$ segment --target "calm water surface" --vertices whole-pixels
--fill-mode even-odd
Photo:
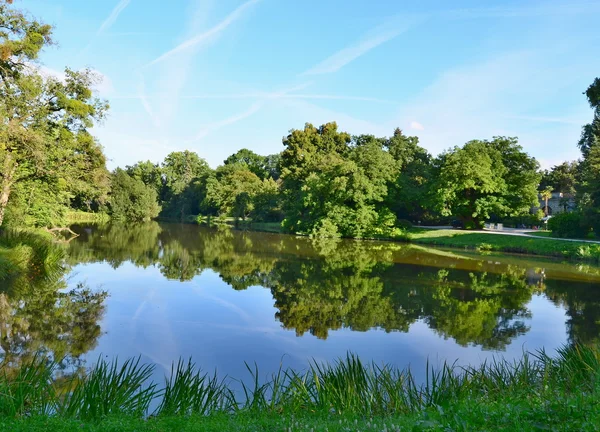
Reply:
[[[265,375],[281,365],[303,368],[309,359],[332,360],[352,351],[365,359],[412,367],[417,374],[422,374],[426,358],[435,364],[444,360],[475,364],[493,356],[519,357],[523,351],[543,348],[549,351],[572,341],[590,343],[600,338],[600,270],[595,267],[510,255],[484,255],[390,243],[306,239],[272,234],[210,229],[189,225],[151,223],[143,225],[74,226],[79,235],[68,247],[70,270],[65,306],[70,312],[50,313],[38,327],[58,328],[53,334],[35,333],[14,346],[4,341],[3,350],[27,350],[27,343],[91,363],[101,355],[111,358],[140,356],[144,362],[156,364],[159,379],[179,357],[191,357],[204,369],[242,378],[247,375],[244,362],[256,362]],[[77,287],[82,282],[92,289],[92,294]]]

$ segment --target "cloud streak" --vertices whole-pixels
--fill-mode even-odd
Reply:
[[[131,0],[121,0],[113,9],[111,13],[101,25],[97,31],[95,36],[98,36],[111,27],[112,27],[122,12],[129,4]]]
[[[98,37],[108,29],[114,25],[119,16],[123,11],[129,4],[132,0],[121,0],[113,9],[110,14],[102,23],[96,32],[94,36],[87,45],[83,48],[79,54],[80,56],[87,52],[92,45]]]
[[[353,101],[360,101],[387,104],[398,104],[398,101],[377,98],[373,97],[343,95],[321,94],[285,94],[280,96],[281,99],[301,99]],[[263,92],[250,92],[246,93],[218,94],[181,95],[177,99],[186,100],[230,100],[253,99],[268,98],[271,93]],[[147,100],[171,99],[173,95],[167,94],[145,94],[144,97]],[[141,95],[116,95],[111,99],[140,99]]]
[[[412,17],[406,18],[381,25],[374,29],[356,43],[347,47],[342,49],[306,71],[301,75],[319,75],[332,73],[336,72],[348,64],[384,43],[393,39],[412,28],[421,18]]]
[[[249,0],[241,5],[232,12],[224,19],[206,32],[199,34],[187,40],[148,63],[143,67],[148,67],[163,61],[178,53],[192,48],[200,44],[207,42],[216,37],[224,30],[241,17],[245,11],[261,0]]]
[[[263,99],[254,103],[246,110],[224,119],[204,126],[188,143],[196,142],[202,139],[211,133],[221,128],[238,122],[258,112],[268,101],[280,99],[292,92],[295,91],[301,90],[309,86],[312,83],[306,83],[277,92],[265,94]]]

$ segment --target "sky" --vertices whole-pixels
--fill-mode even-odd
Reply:
[[[317,125],[336,120],[340,129],[355,134],[391,135],[396,127],[420,138],[420,144],[434,155],[473,139],[490,139],[496,135],[517,136],[521,145],[545,167],[580,157],[576,144],[583,124],[591,121],[592,113],[582,93],[600,73],[600,34],[597,30],[600,1],[563,1],[492,0],[480,1],[336,0],[16,0],[15,5],[55,27],[57,45],[46,49],[40,58],[45,72],[59,75],[66,65],[74,69],[93,68],[103,80],[96,87],[99,96],[110,100],[109,118],[94,128],[112,168],[146,160],[160,162],[170,152],[188,149],[196,152],[215,168],[229,155],[244,147],[264,155],[283,151],[282,138],[307,123]]]

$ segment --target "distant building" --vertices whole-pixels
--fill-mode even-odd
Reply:
[[[554,192],[551,197],[548,201],[548,215],[551,215],[567,211],[568,212],[575,210],[575,201],[572,195],[568,194],[564,194],[560,192]],[[539,194],[539,207],[532,207],[532,212],[536,212],[541,209],[545,214],[546,201]]]

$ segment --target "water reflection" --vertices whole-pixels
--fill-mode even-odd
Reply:
[[[3,240],[9,235],[8,243],[15,245],[6,252],[11,255],[6,263],[12,267],[9,276],[0,281],[0,363],[9,366],[18,366],[21,362],[30,360],[37,355],[42,355],[60,362],[64,366],[76,363],[79,357],[95,347],[101,334],[100,322],[104,312],[104,302],[108,293],[101,291],[93,291],[81,283],[68,291],[65,276],[69,271],[69,267],[64,265],[64,252],[60,247],[34,234],[2,232]]]
[[[392,243],[315,240],[260,233],[205,229],[194,226],[151,223],[131,226],[73,227],[81,236],[69,245],[69,264],[107,262],[115,269],[127,261],[141,267],[155,266],[168,280],[189,281],[207,269],[216,272],[223,281],[236,290],[257,286],[268,288],[275,302],[275,318],[287,329],[293,329],[299,337],[307,332],[321,339],[327,339],[331,331],[344,328],[360,332],[379,327],[387,332],[407,332],[412,324],[421,322],[440,335],[464,346],[472,345],[502,351],[517,337],[528,333],[531,312],[528,307],[534,295],[541,294],[565,310],[568,317],[566,324],[569,340],[587,343],[597,341],[600,333],[600,295],[598,269],[540,260],[525,260],[519,257],[490,257],[428,249]]]

